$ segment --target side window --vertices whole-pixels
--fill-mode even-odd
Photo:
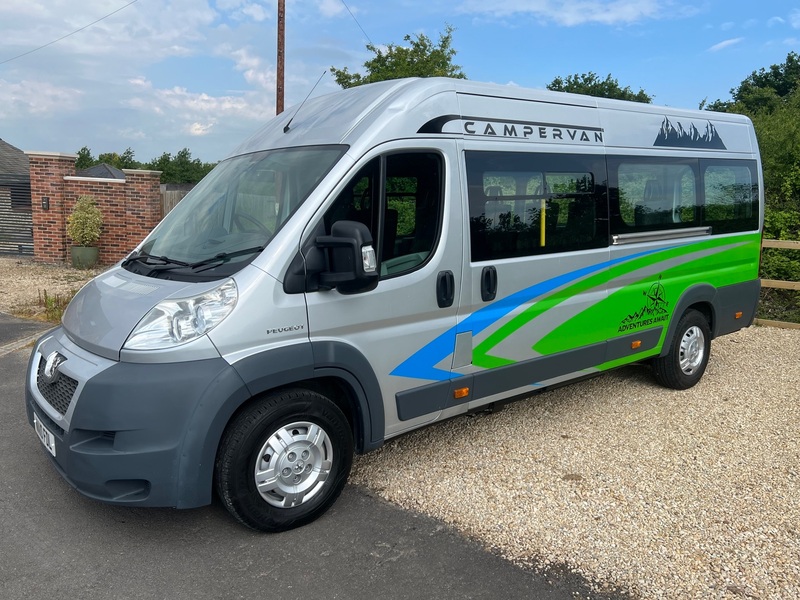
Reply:
[[[467,174],[469,190],[471,261],[482,261],[601,247],[608,244],[605,168],[602,158],[572,155],[471,151],[466,153]]]
[[[712,234],[756,230],[759,222],[757,181],[755,161],[712,159],[620,157],[609,157],[609,163],[612,233],[617,234],[695,227],[710,227]]]
[[[666,229],[699,225],[700,216],[697,206],[695,166],[690,163],[682,162],[642,162],[630,160],[621,162],[616,165],[618,200],[618,219],[612,233]]]
[[[712,161],[703,161],[703,185],[705,197],[704,212],[704,224],[711,225],[713,233],[722,233],[744,231],[757,229],[759,224],[758,201],[758,190],[755,178],[755,166],[748,164],[712,164]]]
[[[382,278],[397,276],[413,271],[424,263],[435,248],[441,228],[443,202],[442,161],[440,155],[429,152],[410,152],[385,155],[372,160],[353,177],[336,199],[324,217],[326,232],[330,232],[331,225],[338,220],[355,220],[363,223],[370,229],[378,255]]]

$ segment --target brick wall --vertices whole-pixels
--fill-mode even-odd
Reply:
[[[40,262],[68,262],[71,242],[66,234],[67,217],[81,194],[94,196],[103,215],[103,226],[99,243],[101,264],[109,264],[120,260],[148,234],[161,218],[160,187],[160,171],[124,170],[126,178],[122,180],[79,177],[75,177],[75,161],[78,157],[73,154],[27,152],[30,163],[32,210],[34,237],[34,260]],[[48,198],[49,208],[43,208],[43,198]]]

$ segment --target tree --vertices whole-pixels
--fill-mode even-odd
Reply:
[[[87,146],[83,146],[77,153],[77,158],[75,166],[77,170],[81,170],[89,168],[97,163],[95,159],[92,155],[91,150]]]
[[[800,56],[795,52],[789,52],[784,63],[771,65],[768,69],[762,68],[753,72],[738,85],[730,90],[732,99],[728,101],[718,100],[708,104],[703,101],[699,107],[720,112],[733,112],[751,115],[766,111],[774,111],[792,94],[800,87]]]
[[[574,93],[600,97],[633,101],[644,103],[652,103],[652,98],[641,89],[637,92],[633,92],[629,86],[622,88],[617,79],[612,78],[610,74],[602,81],[595,72],[571,75],[566,78],[556,77],[551,83],[546,86],[548,90]]]
[[[389,44],[385,51],[370,43],[365,47],[375,55],[364,63],[366,74],[350,73],[347,67],[340,69],[331,66],[331,71],[337,83],[344,89],[374,82],[409,77],[449,77],[466,79],[466,75],[462,72],[461,67],[452,63],[456,50],[451,47],[454,28],[447,24],[444,34],[440,34],[438,46],[423,34],[407,35],[402,39],[410,45],[405,46]]]
[[[134,152],[129,146],[121,155],[115,152],[102,153],[97,158],[93,157],[90,149],[85,145],[77,153],[76,170],[83,170],[98,164],[104,163],[119,169],[138,169],[145,168],[151,170],[161,171],[161,183],[197,183],[215,167],[216,163],[204,163],[198,159],[192,159],[191,152],[188,148],[181,149],[174,157],[166,151],[160,156],[144,164],[136,160]]]
[[[120,156],[120,166],[117,168],[124,169],[137,169],[141,167],[141,163],[136,160],[134,156],[134,152],[129,146]]]
[[[709,104],[701,103],[701,108],[718,111],[745,114],[752,119],[758,141],[762,162],[764,179],[765,209],[764,238],[800,241],[800,55],[790,51],[784,63],[754,71],[737,86],[730,90],[732,98],[727,101],[718,100]],[[795,281],[800,280],[800,251],[778,250],[768,248],[762,252],[761,273],[762,278]],[[766,289],[762,295],[758,316],[774,319],[800,321],[800,294],[787,290]]]
[[[134,152],[129,146],[121,155],[115,152],[103,153],[99,155],[96,164],[103,163],[119,169],[137,169],[141,167],[141,163],[135,160]]]
[[[769,208],[780,211],[791,211],[800,214],[800,88],[782,99],[776,107],[754,111],[749,114],[755,126],[763,166],[766,198]],[[800,240],[800,229],[797,233]]]
[[[191,152],[188,148],[184,148],[177,153],[174,157],[169,153],[165,152],[159,157],[144,165],[146,169],[161,171],[161,183],[197,183],[216,165],[213,163],[204,163],[197,159],[192,159]]]

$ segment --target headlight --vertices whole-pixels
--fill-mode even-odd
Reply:
[[[123,348],[134,350],[148,350],[163,349],[186,343],[206,334],[224,320],[235,307],[238,297],[238,291],[234,281],[230,279],[211,291],[191,298],[172,300],[164,300],[151,309],[134,329]]]

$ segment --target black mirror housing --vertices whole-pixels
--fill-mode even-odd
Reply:
[[[327,249],[328,257],[328,270],[319,274],[319,284],[321,288],[336,289],[343,294],[350,294],[369,291],[377,287],[379,276],[371,231],[361,222],[344,220],[335,222],[331,227],[331,234],[326,236],[318,236],[315,241],[316,247]]]

